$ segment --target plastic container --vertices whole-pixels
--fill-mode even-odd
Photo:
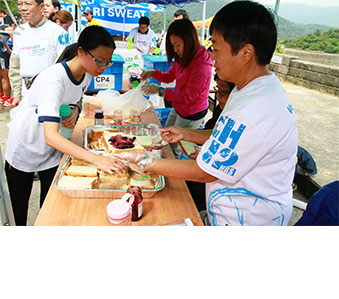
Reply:
[[[65,128],[62,124],[61,122],[70,117],[71,113],[71,109],[70,106],[66,105],[61,105],[59,109],[60,121],[59,131],[61,135],[68,139],[70,139],[73,132],[73,129]]]
[[[156,154],[160,159],[162,157],[163,147],[163,141],[160,135],[158,136],[152,136],[152,153]]]
[[[95,120],[94,125],[104,125],[104,114],[103,110],[96,110],[95,113]]]
[[[123,72],[123,65],[126,61],[118,54],[113,54],[112,59],[112,60],[114,64],[111,66],[106,68],[106,70],[100,75],[92,78],[91,82],[88,88],[88,91],[92,91],[103,90],[107,89],[112,88],[115,90],[122,90]]]
[[[115,200],[110,202],[107,206],[107,218],[108,222],[110,225],[119,226],[129,226],[131,225],[132,213],[131,205],[133,204],[134,200],[134,195],[127,193],[119,200]]]
[[[127,193],[125,194],[131,194],[134,196],[134,200],[131,206],[132,208],[132,221],[137,221],[141,219],[143,212],[143,200],[142,191],[140,187],[138,186],[131,186],[127,189]]]
[[[144,64],[144,68],[145,70],[152,69],[157,69],[163,72],[167,72],[171,66],[172,64],[172,62],[169,66],[167,60],[167,55],[157,55],[145,54],[141,56],[143,56]],[[152,78],[150,78],[148,79],[149,83],[155,83],[159,85],[162,83]]]

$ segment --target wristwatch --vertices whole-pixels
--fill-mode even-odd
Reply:
[[[165,93],[166,89],[167,88],[161,87],[159,89],[158,95],[159,93],[159,96],[163,97]]]

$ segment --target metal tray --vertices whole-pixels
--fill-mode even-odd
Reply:
[[[67,189],[58,187],[58,182],[65,169],[70,162],[70,156],[67,156],[65,160],[54,179],[53,183],[53,187],[58,190],[59,190],[69,197],[90,198],[115,198],[117,199],[122,197],[126,192],[126,190],[102,189]],[[163,176],[159,175],[159,180],[155,182],[155,188],[150,190],[142,190],[143,197],[148,198],[152,197],[158,192],[162,190],[165,186],[165,180]]]
[[[102,152],[106,150],[102,149],[92,149],[88,147],[89,144],[91,140],[91,134],[92,130],[96,131],[100,131],[109,129],[116,130],[116,132],[121,132],[127,134],[135,135],[137,136],[148,135],[152,136],[161,134],[160,133],[160,128],[157,124],[149,123],[147,124],[139,124],[117,125],[95,125],[89,126],[85,129],[84,146],[85,149],[94,152]]]

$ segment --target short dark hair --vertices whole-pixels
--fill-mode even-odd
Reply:
[[[175,11],[174,16],[175,17],[183,16],[183,18],[188,19],[189,19],[189,15],[187,11],[183,9],[177,9],[179,10]]]
[[[269,64],[274,52],[277,40],[277,32],[273,12],[256,2],[248,1],[235,1],[228,4],[218,11],[213,20],[210,27],[210,35],[214,32],[220,33],[223,37],[225,41],[229,43],[232,49],[232,54],[236,55],[241,48],[243,46],[248,43],[254,47],[258,64],[265,65]]]
[[[61,8],[61,6],[58,0],[53,0],[51,1],[53,6],[54,7],[58,7],[59,11]]]
[[[35,2],[39,5],[43,3],[45,1],[43,0],[35,0]]]
[[[150,20],[147,16],[143,16],[139,19],[138,23],[140,24],[144,24],[148,26],[150,25]]]
[[[192,60],[196,52],[200,46],[198,35],[196,29],[193,24],[189,19],[179,19],[172,22],[169,27],[167,32],[166,39],[166,50],[168,62],[169,66],[173,58],[179,63],[181,67],[187,67]],[[170,36],[175,35],[181,38],[184,42],[184,51],[182,59],[175,53],[170,41]]]
[[[90,26],[85,28],[81,33],[78,39],[78,47],[80,46],[85,50],[92,50],[98,47],[98,46],[102,46],[114,49],[116,48],[114,41],[112,37],[106,29],[101,26],[95,26],[97,25],[93,26]]]

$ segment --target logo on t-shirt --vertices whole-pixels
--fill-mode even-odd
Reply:
[[[70,37],[68,33],[64,34],[59,35],[58,40],[59,44],[62,45],[66,45],[70,44]]]
[[[206,164],[210,164],[211,167],[223,172],[228,175],[232,176],[236,173],[237,169],[235,167],[231,167],[238,161],[238,156],[235,150],[240,138],[244,131],[247,126],[243,124],[239,124],[234,120],[225,115],[221,115],[217,124],[212,134],[213,139],[207,151],[202,155],[202,159]]]

